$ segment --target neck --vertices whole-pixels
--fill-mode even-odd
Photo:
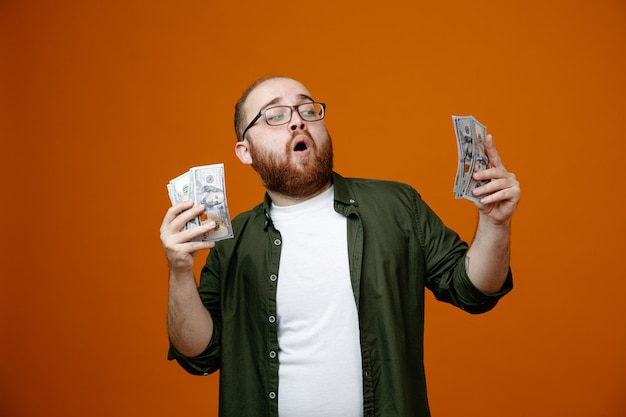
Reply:
[[[322,187],[314,193],[310,195],[304,196],[290,196],[282,194],[277,192],[266,190],[272,201],[276,206],[288,206],[298,204],[315,197],[325,191],[330,187],[331,183],[329,182],[324,186]]]

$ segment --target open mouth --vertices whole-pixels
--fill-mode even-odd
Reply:
[[[311,143],[309,137],[305,135],[300,135],[299,137],[294,140],[293,144],[293,148],[292,148],[294,152],[305,152],[309,150],[311,146]]]
[[[299,142],[295,144],[294,151],[298,152],[299,151],[306,151],[308,148],[307,144],[303,141],[299,141]]]

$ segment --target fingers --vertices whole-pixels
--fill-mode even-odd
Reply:
[[[191,220],[202,213],[205,210],[203,205],[193,207],[192,202],[185,202],[174,205],[166,212],[160,230],[160,237],[171,269],[188,268],[193,267],[193,259],[196,253],[200,250],[212,248],[215,246],[215,242],[197,241],[192,240],[216,228],[216,223],[211,221],[197,227],[192,228],[188,230],[184,230],[184,226]]]
[[[486,152],[489,159],[490,167],[481,171],[478,171],[473,174],[473,178],[478,181],[499,179],[504,178],[511,178],[515,181],[515,175],[507,171],[495,147],[492,135],[488,134],[485,141]]]
[[[196,242],[194,239],[210,232],[216,228],[216,222],[205,222],[207,223],[186,230],[182,230],[171,233],[167,232],[161,235],[163,245],[166,251],[171,249],[182,250],[189,253],[204,249],[214,247],[214,242]],[[177,245],[185,245],[185,248],[176,248]]]
[[[475,181],[488,181],[483,185],[474,189],[473,194],[478,196],[483,195],[488,195],[481,200],[481,204],[488,204],[505,201],[512,202],[516,204],[519,199],[521,190],[519,182],[514,174],[506,170],[498,153],[495,147],[492,135],[488,134],[485,142],[487,155],[488,155],[491,167],[481,171],[476,172],[472,175]]]
[[[194,215],[188,212],[180,218],[180,214],[190,209],[193,205],[193,203],[189,201],[179,203],[169,208],[165,215],[160,229],[162,234],[170,224],[175,222],[176,224],[181,223],[183,225],[188,221],[192,219]],[[195,208],[198,209],[198,207]]]
[[[491,180],[473,190],[475,195],[479,195],[496,192],[501,189],[510,188],[519,188],[519,182],[517,179],[515,174],[507,171],[502,168],[491,168],[475,173],[472,177],[477,181]]]
[[[490,165],[493,167],[500,168],[504,169],[504,166],[496,149],[495,146],[492,135],[488,134],[485,141],[486,148],[486,152],[489,159]]]
[[[213,230],[216,226],[215,222],[210,221],[200,226],[192,228],[188,230],[183,230],[186,224],[204,212],[205,209],[203,205],[192,207],[192,203],[188,202],[184,202],[173,206],[168,210],[165,216],[160,229],[162,241],[169,241],[171,236],[176,236],[173,243],[185,242],[211,230]]]
[[[490,168],[475,172],[472,176],[473,179],[477,181],[482,181],[489,180],[493,181],[503,179],[501,180],[505,180],[516,181],[515,174],[509,172],[504,169],[505,168],[503,166]]]
[[[481,218],[485,218],[494,224],[501,225],[508,225],[520,199],[521,191],[519,182],[514,174],[506,170],[498,153],[495,147],[492,135],[486,135],[485,146],[485,150],[490,162],[490,168],[475,172],[472,176],[474,180],[483,183],[471,191],[476,196],[482,196],[477,204],[477,206],[481,214]]]
[[[482,204],[489,204],[504,201],[509,201],[516,204],[520,197],[520,192],[521,192],[519,184],[516,180],[494,180],[489,183],[475,189],[475,195],[487,195],[479,201]]]

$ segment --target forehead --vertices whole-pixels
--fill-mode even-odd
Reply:
[[[311,95],[304,85],[295,80],[287,78],[274,78],[263,82],[256,87],[249,95],[244,105],[244,109],[247,114],[256,113],[264,107],[270,104],[283,104],[294,105],[306,99],[305,97],[311,97]]]

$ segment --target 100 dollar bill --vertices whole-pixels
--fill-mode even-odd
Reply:
[[[215,229],[193,240],[196,241],[217,241],[233,237],[232,226],[227,204],[224,171],[224,164],[217,164],[194,167],[187,172],[171,180],[167,185],[168,192],[172,205],[185,201],[193,201],[195,205],[202,205],[206,208],[202,214],[189,221],[185,227],[186,230],[202,225],[213,220],[216,224]]]
[[[485,195],[475,196],[471,191],[489,181],[476,181],[472,178],[474,173],[490,167],[489,159],[486,153],[486,147],[485,143],[487,132],[487,128],[471,115],[469,116],[452,116],[457,141],[458,159],[457,173],[454,186],[455,197],[468,199],[474,201],[478,201]]]

